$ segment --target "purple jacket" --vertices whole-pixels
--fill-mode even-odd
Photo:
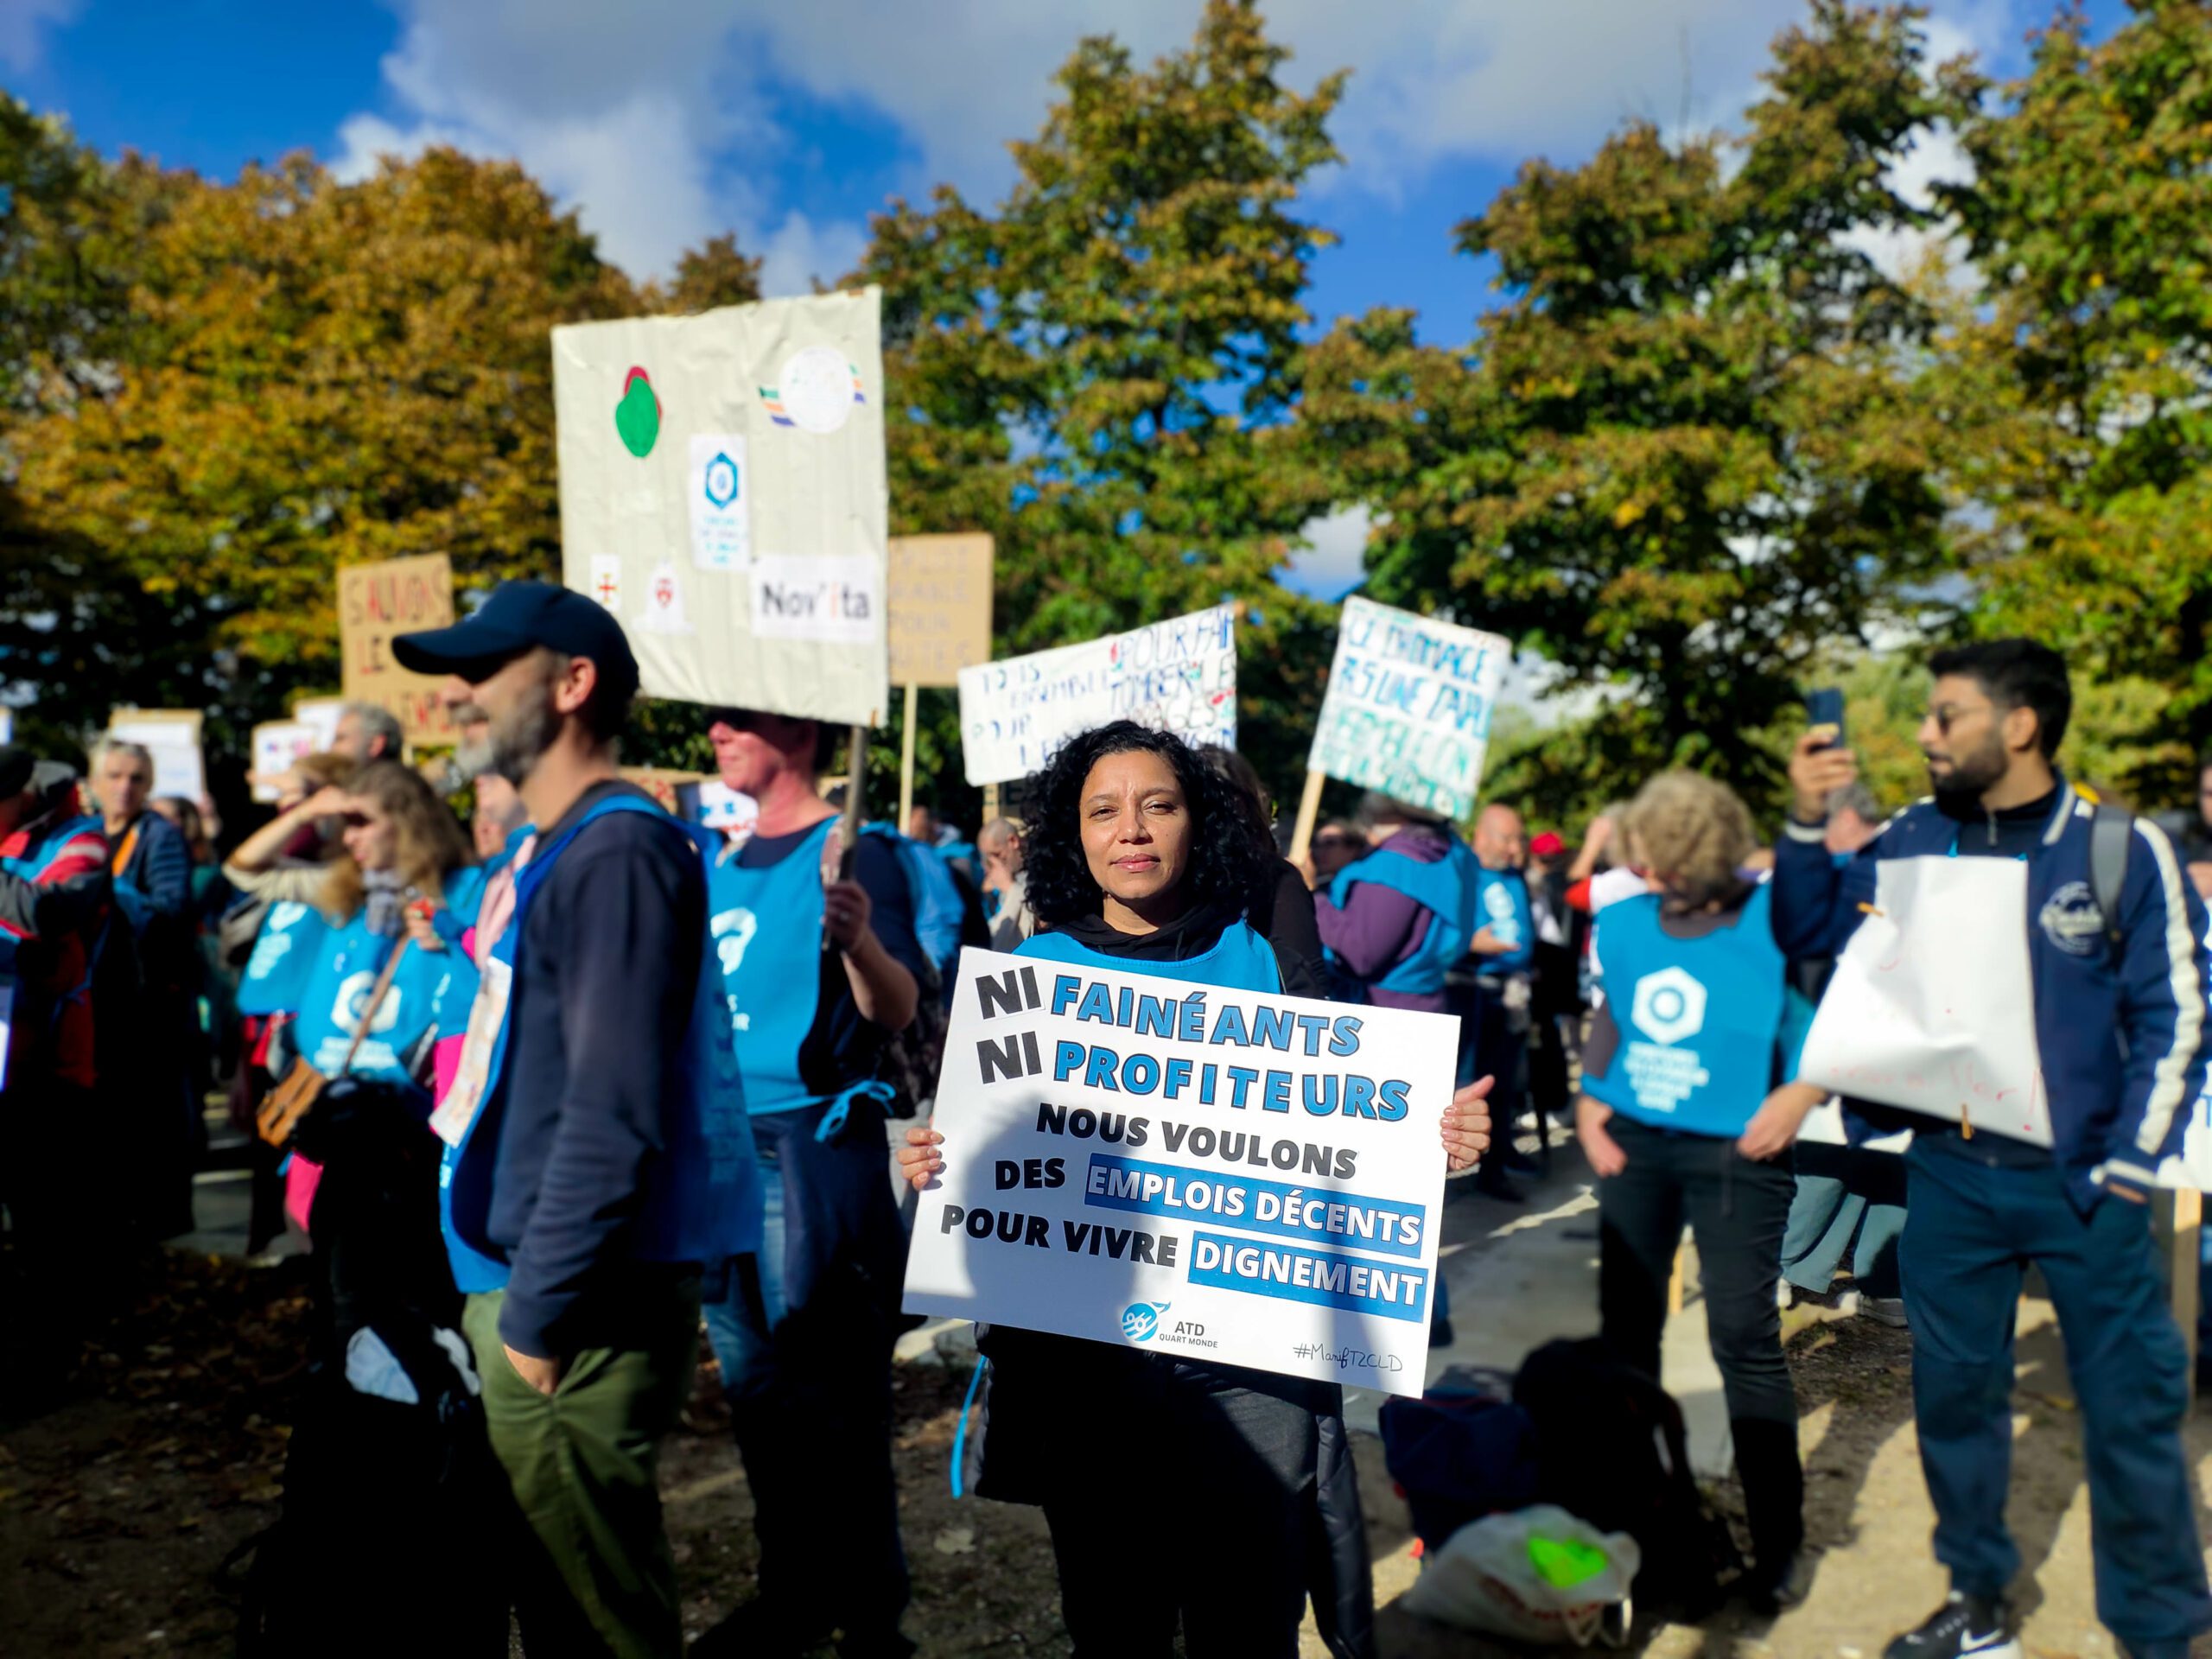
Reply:
[[[1412,898],[1376,882],[1360,881],[1352,887],[1342,907],[1332,901],[1325,889],[1313,893],[1316,918],[1322,941],[1350,975],[1370,984],[1370,996],[1376,1005],[1435,1013],[1447,1012],[1446,993],[1409,994],[1384,990],[1372,985],[1419,948],[1432,925],[1433,912]],[[1409,827],[1377,845],[1376,850],[1389,849],[1423,864],[1437,863],[1445,857],[1450,842],[1439,831]]]

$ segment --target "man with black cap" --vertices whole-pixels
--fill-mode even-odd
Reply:
[[[90,1096],[96,1080],[90,980],[92,941],[109,899],[108,847],[98,820],[77,813],[72,772],[56,763],[40,763],[26,747],[0,746],[0,1198],[10,1212],[22,1299],[21,1306],[0,1311],[0,1326],[13,1334],[17,1352],[0,1362],[10,1395],[48,1389],[60,1381],[67,1365],[71,1263],[80,1255],[70,1234],[83,1224],[72,1173],[84,1165],[83,1135],[91,1120]]]
[[[513,917],[486,963],[457,1077],[440,1110],[448,1244],[480,1373],[491,1440],[533,1538],[516,1589],[530,1648],[675,1657],[683,1649],[675,1573],[655,1490],[658,1447],[689,1399],[703,1275],[759,1246],[760,1196],[720,983],[709,971],[705,849],[616,772],[615,741],[639,683],[636,664],[617,621],[589,599],[542,582],[506,582],[465,623],[394,640],[394,656],[406,668],[450,676],[447,696],[489,718],[493,766],[515,783],[539,833],[516,882]]]

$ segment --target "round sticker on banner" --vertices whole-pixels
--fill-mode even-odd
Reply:
[[[782,411],[790,423],[811,433],[828,435],[840,430],[849,421],[855,405],[864,401],[857,373],[842,353],[828,346],[811,346],[797,352],[784,364],[778,389]]]

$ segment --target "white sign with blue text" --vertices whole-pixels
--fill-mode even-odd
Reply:
[[[1471,810],[1480,783],[1495,704],[1512,652],[1510,642],[1499,636],[1417,615],[1354,596],[1344,601],[1335,654],[1309,760],[1313,771],[1457,819]]]
[[[1048,960],[964,950],[934,1116],[946,1169],[920,1197],[909,1255],[905,1309],[1119,1344],[1179,1357],[1419,1395],[1424,1382],[1446,1162],[1439,1124],[1452,1090],[1457,1023],[1444,1016],[1223,988]]]

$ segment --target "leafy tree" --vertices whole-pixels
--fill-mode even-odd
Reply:
[[[10,436],[24,514],[54,556],[50,580],[99,599],[73,638],[79,654],[33,664],[43,712],[89,728],[121,701],[210,708],[224,747],[242,748],[243,726],[280,710],[289,691],[337,680],[334,572],[341,564],[442,550],[462,581],[551,573],[559,563],[549,327],[635,308],[629,284],[518,168],[435,150],[346,186],[303,157],[221,186],[184,175],[137,175],[142,235],[129,274],[130,320],[90,390],[18,425]]]
[[[2081,12],[2063,12],[2038,41],[2029,75],[1996,99],[1981,79],[1961,71],[1954,78],[1959,100],[1980,105],[1961,131],[1977,179],[1949,194],[1986,288],[1986,317],[1961,338],[1957,372],[1987,379],[1997,407],[1988,452],[1969,480],[1992,516],[1974,545],[1974,569],[1986,601],[1975,620],[1986,632],[2028,632],[2068,649],[2080,681],[2139,675],[2167,689],[2180,733],[2199,747],[2212,741],[2212,11],[2196,0],[2132,0],[2133,20],[2094,46]],[[2174,747],[2179,764],[2140,754],[2113,782],[2148,791],[2187,787],[2188,748]]]
[[[1295,779],[1330,649],[1323,617],[1272,582],[1300,525],[1326,505],[1325,480],[1307,459],[1288,422],[1303,382],[1303,296],[1312,256],[1332,238],[1295,213],[1297,190],[1313,169],[1336,159],[1325,127],[1343,82],[1333,75],[1301,97],[1277,78],[1285,57],[1252,4],[1210,0],[1191,48],[1141,69],[1110,39],[1085,40],[1057,77],[1060,94],[1037,139],[1013,146],[1018,176],[1003,204],[985,212],[943,188],[925,211],[899,202],[874,222],[873,245],[853,281],[880,283],[886,297],[894,531],[987,529],[1000,539],[997,615],[1001,649],[1014,653],[1092,637],[1228,600],[1246,600],[1239,729],[1267,774]]]
[[[677,314],[690,314],[759,301],[762,296],[759,281],[762,260],[741,253],[734,233],[724,233],[680,256],[672,281],[665,285],[650,284],[640,296],[645,310]]]
[[[1951,555],[1940,481],[1954,437],[1922,384],[1936,315],[1926,300],[1885,277],[1850,233],[1919,229],[1933,217],[1897,196],[1889,169],[1954,105],[1926,82],[1916,10],[1869,10],[1816,0],[1808,25],[1783,34],[1744,137],[1669,143],[1649,123],[1631,123],[1578,169],[1532,161],[1484,213],[1460,227],[1464,251],[1496,256],[1508,297],[1464,352],[1419,346],[1409,312],[1381,310],[1343,327],[1313,352],[1301,423],[1313,446],[1377,512],[1369,590],[1381,599],[1493,628],[1543,652],[1580,685],[1620,688],[1603,715],[1536,764],[1562,798],[1601,799],[1668,763],[1700,766],[1760,796],[1774,784],[1775,756],[1748,736],[1772,722],[1823,645],[1919,610]]]

